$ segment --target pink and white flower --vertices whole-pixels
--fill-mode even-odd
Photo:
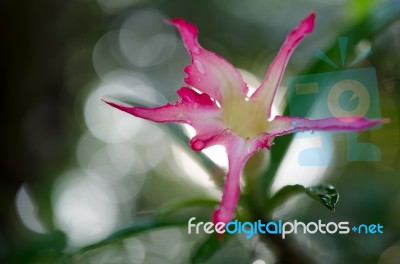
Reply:
[[[311,130],[316,131],[360,131],[383,122],[379,119],[372,120],[361,117],[328,118],[315,120],[297,117],[285,116],[276,116],[271,121],[271,109],[274,97],[278,88],[288,61],[293,51],[305,36],[313,30],[315,17],[315,13],[310,13],[301,23],[290,32],[269,68],[263,81],[252,95],[248,97],[248,87],[239,72],[226,60],[214,53],[203,48],[197,41],[198,30],[196,26],[180,18],[173,19],[168,22],[177,28],[192,59],[192,63],[183,69],[187,75],[184,80],[188,87],[182,87],[177,92],[181,99],[175,103],[153,108],[125,106],[111,102],[106,103],[116,108],[138,117],[162,123],[169,122],[189,124],[196,130],[196,134],[189,142],[192,149],[198,151],[213,145],[220,145],[225,146],[229,162],[229,169],[226,177],[222,200],[213,215],[213,222],[228,222],[234,217],[235,209],[240,193],[240,176],[248,159],[258,150],[264,148],[270,149],[274,137],[294,132]]]

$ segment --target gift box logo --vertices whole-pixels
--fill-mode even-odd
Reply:
[[[345,69],[337,71],[291,77],[287,78],[287,87],[288,91],[290,115],[295,116],[311,118],[339,117],[348,116],[363,116],[369,118],[381,118],[377,80],[375,68],[367,68]],[[307,132],[305,133],[297,133],[296,139],[301,140],[312,138],[318,139],[320,143],[318,147],[304,149],[299,153],[298,160],[300,165],[305,166],[326,166],[331,165],[332,148],[331,139],[332,134],[325,132]],[[381,152],[378,146],[369,142],[359,142],[357,132],[346,133],[346,161],[379,161],[381,158]],[[347,42],[347,38],[339,38],[339,44],[341,55],[342,68],[344,68],[345,62]],[[337,64],[325,55],[322,51],[318,50],[315,56],[336,68],[338,68]],[[359,55],[349,66],[351,67],[364,59],[372,53],[370,49]]]

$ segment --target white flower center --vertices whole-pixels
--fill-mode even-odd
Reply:
[[[244,138],[253,138],[261,133],[266,131],[267,129],[266,109],[264,104],[260,102],[251,100],[247,100],[241,96],[230,96],[224,100],[222,108],[222,114],[223,120],[227,127],[239,135]]]

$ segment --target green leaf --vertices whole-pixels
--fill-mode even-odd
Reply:
[[[219,201],[213,199],[207,198],[191,198],[193,199],[186,200],[182,200],[164,205],[165,206],[162,206],[159,212],[159,216],[165,216],[172,213],[184,208],[191,207],[195,207],[197,206],[214,208],[217,204],[218,205]]]
[[[15,254],[11,254],[8,263],[54,263],[56,259],[60,258],[67,245],[67,237],[63,232],[59,231],[53,231],[52,233],[44,234],[30,234],[30,238],[26,240],[24,245],[18,248]]]
[[[301,185],[290,185],[286,186],[281,189],[272,197],[267,201],[267,208],[268,212],[272,212],[272,210],[286,202],[287,200],[295,195],[301,194],[303,193],[307,195],[311,198],[319,202],[329,209],[333,211],[335,210],[336,203],[338,203],[339,195],[336,189],[331,185],[326,184],[322,184],[316,186],[307,188]]]
[[[196,246],[193,248],[195,248],[191,255],[191,263],[195,264],[202,263],[207,263],[215,254],[217,252],[222,248],[225,244],[223,240],[226,240],[229,236],[225,235],[223,238],[218,237],[215,233],[213,234],[208,236]]]
[[[377,0],[353,0],[351,1],[347,1],[347,7],[346,9],[348,13],[349,17],[355,20],[365,17],[376,5],[377,4]]]
[[[103,240],[93,244],[87,246],[81,249],[73,255],[78,256],[87,252],[122,240],[128,237],[134,236],[144,232],[160,228],[169,227],[173,227],[182,226],[187,224],[187,219],[169,219],[167,220],[158,218],[154,215],[150,215],[152,216],[138,217],[132,225],[125,228],[119,230],[113,233],[108,237]]]
[[[329,209],[333,211],[335,210],[336,203],[337,203],[339,198],[339,194],[335,188],[331,185],[322,184],[314,187],[306,188],[305,190],[308,196],[320,202]]]

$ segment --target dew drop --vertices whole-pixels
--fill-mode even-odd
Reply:
[[[204,66],[200,61],[196,60],[194,60],[194,63],[196,67],[200,74],[206,74],[206,70]]]

